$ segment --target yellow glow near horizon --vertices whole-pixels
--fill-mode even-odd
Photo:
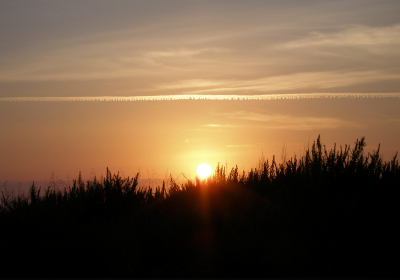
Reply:
[[[204,179],[211,175],[212,171],[211,166],[207,164],[200,164],[197,169],[197,173],[200,178],[203,179]]]

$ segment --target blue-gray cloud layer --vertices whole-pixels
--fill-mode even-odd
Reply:
[[[278,93],[366,93],[373,92],[387,93],[400,92],[400,1],[394,1],[45,1],[0,1],[0,97],[132,96],[190,94],[254,95]]]

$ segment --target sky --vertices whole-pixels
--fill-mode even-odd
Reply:
[[[286,150],[287,157],[298,156],[320,135],[325,146],[352,144],[357,138],[366,137],[366,153],[376,150],[380,142],[383,159],[390,160],[400,148],[400,6],[400,1],[168,1],[72,1],[8,1],[0,0],[0,182],[46,180],[55,176],[61,180],[77,178],[80,170],[84,178],[104,175],[107,167],[126,176],[133,176],[139,171],[142,178],[194,178],[196,167],[204,162],[215,168],[218,162],[230,169],[236,165],[244,171],[256,167],[261,156],[271,159],[274,154],[279,162]]]

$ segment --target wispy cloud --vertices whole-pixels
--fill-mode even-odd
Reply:
[[[219,48],[213,47],[215,48],[207,48],[195,49],[181,48],[165,51],[153,51],[146,53],[146,56],[153,57],[178,57],[189,56],[193,56],[208,52],[217,53],[230,52],[230,50],[226,49]]]
[[[327,89],[365,83],[373,81],[377,81],[391,79],[400,79],[400,73],[384,73],[376,71],[354,71],[350,72],[344,71],[332,71],[328,72],[310,72],[276,76],[257,79],[237,80],[238,79],[224,80],[206,80],[202,79],[196,80],[185,80],[169,83],[160,84],[156,87],[161,90],[172,89],[183,89],[183,94],[201,94],[225,92],[249,92],[253,91],[260,92],[270,92],[286,90],[315,89]]]
[[[288,115],[273,115],[263,114],[252,112],[238,111],[240,112],[225,114],[220,114],[227,118],[243,120],[247,121],[260,122],[263,128],[274,129],[281,129],[302,130],[325,129],[333,129],[343,127],[356,127],[360,126],[357,123],[343,120],[338,118],[310,117],[296,117]]]
[[[203,127],[218,128],[231,128],[236,127],[235,125],[223,124],[207,124],[202,126],[205,126]]]
[[[4,24],[0,25],[0,34],[9,34],[2,38],[0,61],[0,82],[9,84],[21,82],[18,89],[10,93],[0,92],[0,96],[19,95],[27,96],[34,86],[38,93],[48,81],[47,88],[51,88],[59,82],[64,90],[79,88],[83,95],[91,88],[95,88],[100,82],[110,84],[98,95],[117,95],[115,87],[127,95],[211,94],[241,94],[315,92],[346,92],[351,91],[363,93],[363,85],[375,83],[377,89],[381,82],[392,80],[384,92],[398,92],[399,68],[400,46],[400,26],[396,12],[399,6],[396,1],[380,4],[363,5],[357,2],[348,1],[337,3],[323,1],[291,4],[254,1],[228,3],[223,1],[195,2],[174,6],[161,1],[157,4],[128,2],[112,3],[114,13],[93,9],[93,3],[72,4],[38,5],[43,8],[34,11],[22,5],[12,4],[6,5],[2,11]],[[76,17],[77,10],[85,16]],[[76,81],[86,83],[81,88]],[[41,25],[46,20],[46,27]],[[32,21],[32,26],[25,25]]]
[[[243,144],[241,145],[227,145],[226,148],[248,148],[253,146],[255,145],[247,144]]]
[[[305,94],[299,93],[301,94],[276,94],[254,95],[194,95],[196,94],[188,95],[167,95],[145,96],[103,96],[81,97],[6,97],[0,98],[0,102],[86,102],[101,101],[105,102],[110,101],[118,102],[125,101],[163,101],[186,100],[240,100],[244,101],[249,100],[263,100],[308,99],[333,98],[400,98],[400,93],[332,93],[319,93]]]
[[[155,87],[162,90],[169,89],[180,89],[208,87],[217,86],[223,84],[223,82],[221,81],[210,80],[200,79],[189,79],[191,80],[186,80],[174,82],[160,84]]]
[[[399,122],[400,124],[400,119],[387,119],[384,121],[389,122],[396,122],[394,123]]]
[[[227,155],[226,154],[226,153],[220,150],[215,150],[210,149],[206,150],[197,150],[182,154],[177,156],[178,158],[183,159],[204,159],[208,160],[221,158]]]
[[[274,48],[286,48],[290,49],[295,48],[323,47],[334,47],[340,46],[353,47],[367,49],[374,52],[388,51],[388,47],[393,51],[399,54],[400,52],[400,24],[396,24],[391,26],[375,27],[363,26],[359,25],[355,26],[351,26],[343,30],[332,33],[325,33],[318,31],[309,32],[309,35],[304,38],[277,45]]]

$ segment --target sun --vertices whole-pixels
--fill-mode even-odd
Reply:
[[[204,164],[200,164],[197,169],[197,173],[200,178],[203,179],[207,178],[212,172],[211,166],[203,163]]]

